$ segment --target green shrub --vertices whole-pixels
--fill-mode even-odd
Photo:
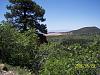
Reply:
[[[40,75],[94,75],[96,74],[98,69],[97,70],[98,65],[100,62],[98,57],[95,56],[98,54],[100,54],[100,50],[99,48],[100,46],[96,46],[98,45],[96,43],[92,45],[88,46],[90,47],[85,48],[78,44],[76,44],[68,46],[66,46],[68,45],[64,46],[61,44],[56,44],[56,45],[53,43],[52,43],[46,47],[49,47],[47,48],[44,46],[45,47],[41,49],[43,50],[44,48],[44,52],[45,51],[48,51],[48,56],[47,56],[45,61],[42,66],[40,71]],[[89,67],[85,66],[87,67],[83,67],[79,66],[79,69],[76,65],[79,64],[84,66],[85,65],[89,65]],[[91,67],[91,65],[96,65],[93,67]]]
[[[19,66],[23,67],[25,66],[30,69],[33,70],[37,70],[38,64],[37,62],[41,59],[38,59],[39,55],[37,54],[39,53],[38,50],[37,42],[38,38],[36,34],[35,35],[35,30],[33,29],[31,29],[23,33],[18,32],[17,30],[10,25],[6,24],[8,25],[4,25],[0,26],[0,60],[1,58],[2,62],[5,62],[15,66]]]

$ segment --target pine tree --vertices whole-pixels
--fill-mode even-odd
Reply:
[[[14,26],[21,30],[25,31],[31,28],[35,28],[37,32],[38,31],[42,33],[47,33],[47,28],[45,24],[40,24],[46,20],[44,17],[45,11],[45,10],[34,1],[30,0],[9,0],[10,4],[10,5],[7,6],[7,8],[9,11],[10,12],[6,12],[5,16],[8,22],[12,23],[13,25]]]

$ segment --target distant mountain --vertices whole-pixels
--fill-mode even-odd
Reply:
[[[52,36],[65,35],[92,35],[99,34],[100,36],[100,29],[96,27],[86,27],[82,28],[79,29],[75,30],[74,30],[67,32],[50,32],[47,34],[45,35],[48,36]]]
[[[81,28],[77,30],[74,30],[67,33],[69,33],[77,35],[87,35],[96,34],[100,34],[100,29],[96,27],[83,27],[85,28]]]

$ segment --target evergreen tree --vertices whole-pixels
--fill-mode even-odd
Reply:
[[[12,23],[14,26],[21,30],[25,31],[31,28],[35,28],[36,30],[37,31],[43,33],[47,34],[45,33],[47,33],[47,28],[45,24],[42,24],[42,21],[43,23],[46,19],[44,17],[45,11],[42,7],[35,3],[37,2],[30,0],[9,0],[10,4],[10,5],[7,6],[7,8],[9,11],[10,12],[6,12],[5,16],[8,22]]]

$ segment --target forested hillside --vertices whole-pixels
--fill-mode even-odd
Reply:
[[[85,28],[81,28],[77,30],[70,31],[69,33],[71,33],[75,35],[92,35],[99,34],[100,36],[100,29],[96,27],[83,27]]]

